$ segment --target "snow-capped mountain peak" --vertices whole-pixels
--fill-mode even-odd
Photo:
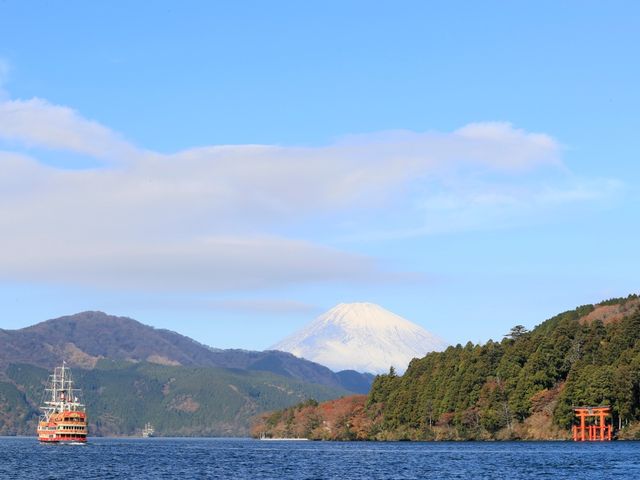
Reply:
[[[348,369],[366,372],[382,373],[388,371],[391,365],[399,372],[404,371],[412,358],[422,357],[428,352],[442,349],[447,346],[444,341],[415,324],[375,304],[369,303],[341,303],[317,318],[305,327],[271,347],[270,349],[286,351],[298,356],[327,366],[336,371]]]

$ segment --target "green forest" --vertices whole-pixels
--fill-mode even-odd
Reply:
[[[318,407],[300,406],[275,415],[267,415],[254,425],[254,433],[276,436],[284,432],[309,435],[313,438],[399,440],[568,439],[574,421],[573,406],[612,406],[612,422],[619,438],[640,438],[640,300],[636,294],[626,298],[612,299],[596,305],[587,305],[555,316],[530,331],[520,325],[515,326],[500,341],[452,346],[441,352],[434,352],[411,362],[403,376],[392,371],[376,378],[362,409],[355,400],[353,411],[343,412],[335,419],[323,417],[323,412],[335,411],[337,404],[330,402]],[[313,417],[323,428],[311,430],[295,424],[308,422],[306,417]],[[288,425],[280,421],[280,417],[289,419]]]
[[[247,435],[251,419],[258,413],[291,405],[310,397],[327,399],[346,394],[345,390],[312,384],[266,372],[208,367],[165,366],[151,363],[101,360],[92,370],[74,369],[73,374],[77,385],[82,387],[90,424],[90,435],[138,435],[146,422],[152,423],[158,435],[187,436],[236,436]],[[38,416],[37,408],[43,397],[45,382],[50,372],[46,369],[26,364],[10,364],[6,370],[6,379],[0,381],[0,435],[34,435]]]

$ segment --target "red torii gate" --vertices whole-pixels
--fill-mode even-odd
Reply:
[[[573,441],[610,441],[612,437],[612,429],[611,424],[607,425],[606,420],[611,414],[611,406],[602,406],[600,407],[575,407],[573,410],[580,421],[580,425],[573,425]],[[587,418],[594,417],[595,422],[587,426]]]

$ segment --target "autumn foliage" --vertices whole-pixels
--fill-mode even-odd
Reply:
[[[307,438],[317,440],[362,440],[369,439],[375,418],[371,416],[366,407],[367,395],[355,395],[324,402],[320,405],[312,399],[281,411],[262,415],[254,425],[252,432],[253,436],[258,437],[264,436],[276,438]]]

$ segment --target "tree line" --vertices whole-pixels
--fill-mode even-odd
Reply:
[[[583,405],[608,405],[612,407],[614,425],[620,429],[640,419],[640,302],[636,294],[625,298],[609,300],[598,305],[604,315],[588,317],[597,307],[588,305],[555,316],[530,331],[518,324],[500,341],[489,341],[482,345],[467,344],[452,346],[443,352],[435,352],[412,361],[404,375],[398,376],[393,370],[375,379],[366,406],[382,418],[372,435],[429,439],[446,431],[454,438],[517,438],[523,430],[518,428],[534,415],[548,419],[554,428],[568,431],[574,420],[572,407]]]

